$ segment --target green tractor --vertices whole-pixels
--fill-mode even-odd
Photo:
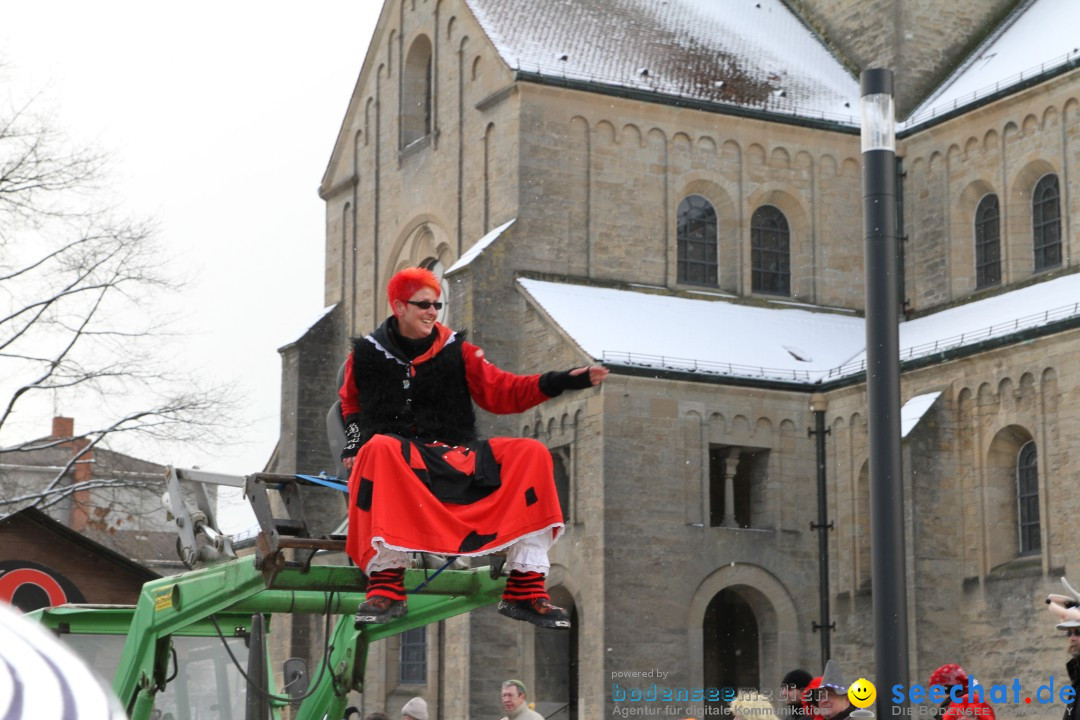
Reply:
[[[168,468],[168,501],[179,532],[178,551],[190,571],[146,583],[135,606],[60,606],[31,613],[42,625],[53,630],[99,673],[113,678],[112,687],[132,720],[194,720],[207,717],[225,720],[264,720],[281,717],[282,709],[291,706],[296,720],[339,720],[347,710],[349,692],[362,692],[367,648],[377,640],[498,602],[505,584],[497,558],[491,568],[449,569],[452,559],[436,569],[407,569],[404,583],[411,593],[408,615],[377,625],[354,625],[353,613],[364,598],[364,575],[352,564],[312,564],[315,554],[343,551],[344,537],[308,538],[300,498],[302,485],[334,485],[332,479],[260,473],[244,478]],[[324,615],[324,647],[313,667],[301,659],[283,660],[281,688],[275,686],[274,660],[268,651],[267,638],[278,615],[308,613]],[[259,523],[254,554],[238,558],[229,540],[216,528],[203,484],[242,485]],[[289,518],[276,519],[271,516],[268,490],[280,493]],[[198,511],[187,510],[180,482],[195,483]]]

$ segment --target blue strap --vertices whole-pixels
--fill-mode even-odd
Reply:
[[[300,474],[295,474],[295,477],[303,479],[326,487],[348,493],[348,485],[338,482],[336,477],[321,475],[317,476]]]
[[[416,587],[412,590],[407,592],[410,594],[417,593],[442,572],[446,569],[456,560],[458,556],[450,556],[448,560],[431,575],[427,577]]]

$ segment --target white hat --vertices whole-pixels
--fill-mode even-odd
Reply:
[[[1080,594],[1068,582],[1063,576],[1060,581],[1073,597],[1052,594],[1047,597],[1046,602],[1048,609],[1062,621],[1055,626],[1058,630],[1080,627]]]
[[[402,709],[402,715],[415,720],[428,720],[428,713],[426,701],[422,698],[418,697],[414,697],[405,704]]]

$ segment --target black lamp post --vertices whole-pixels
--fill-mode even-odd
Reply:
[[[884,69],[868,69],[861,74],[862,166],[865,260],[868,429],[871,515],[872,578],[876,687],[889,688],[899,684],[907,687],[908,649],[900,437],[898,321],[899,317],[896,218],[895,127],[892,72]],[[877,717],[891,717],[894,713],[893,693],[878,693]]]
[[[815,418],[815,429],[808,429],[808,434],[816,439],[818,519],[816,523],[811,523],[811,529],[818,531],[819,559],[819,594],[820,622],[813,622],[813,630],[821,632],[821,665],[823,668],[831,657],[830,641],[830,632],[836,629],[830,618],[828,552],[828,533],[833,527],[827,518],[825,437],[832,429],[826,429],[824,415],[828,408],[828,401],[824,393],[816,392],[810,396],[810,408]]]

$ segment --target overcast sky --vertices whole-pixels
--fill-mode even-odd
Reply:
[[[197,277],[177,305],[184,309],[185,357],[210,383],[237,381],[243,399],[246,444],[205,452],[175,447],[171,457],[144,457],[149,461],[242,474],[261,470],[277,441],[280,388],[280,347],[296,339],[323,310],[324,206],[316,194],[382,5],[379,0],[319,0],[311,3],[241,0],[164,3],[127,0],[5,2],[0,27],[0,60],[18,93],[44,92],[42,101],[55,110],[56,123],[76,137],[111,153],[115,161],[114,190],[127,211],[158,219],[161,240],[180,261],[179,273]],[[28,438],[48,434],[51,406],[37,418],[20,417]],[[80,409],[56,407],[57,412],[76,415],[76,429],[90,425]]]

